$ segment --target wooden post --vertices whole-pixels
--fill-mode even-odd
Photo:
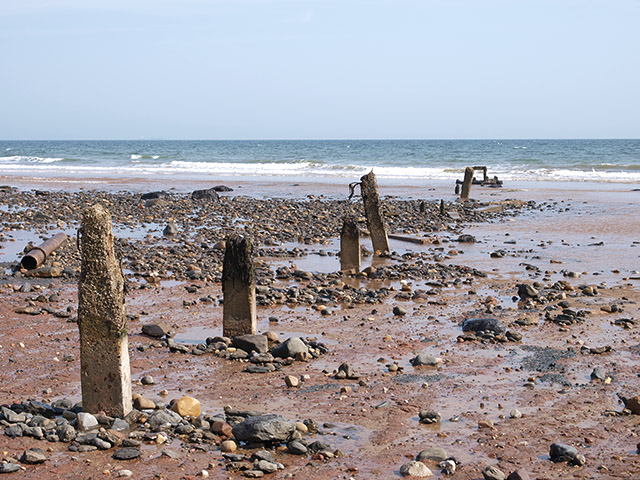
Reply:
[[[372,241],[374,253],[378,255],[390,252],[389,243],[385,227],[378,191],[376,179],[372,170],[371,172],[361,178],[361,190],[366,218]]]
[[[474,173],[474,169],[471,167],[466,167],[464,177],[462,188],[461,197],[460,195],[461,200],[465,201],[469,200],[470,191],[473,179]]]
[[[356,221],[353,217],[347,217],[344,218],[340,239],[340,260],[341,270],[348,270],[355,269],[356,273],[360,271],[360,264],[361,260],[360,251],[360,231]]]
[[[444,199],[441,199],[440,204],[440,212],[439,212],[441,216],[445,216],[446,215],[446,211]]]
[[[84,212],[80,233],[81,271],[78,288],[78,322],[80,337],[82,405],[84,412],[93,413],[103,412],[107,415],[125,417],[132,409],[130,364],[128,350],[127,322],[124,299],[124,280],[120,265],[114,256],[112,227],[110,213],[100,205],[94,205]]]
[[[253,263],[252,259],[253,249],[251,242],[242,236],[235,235],[227,240],[223,266],[222,286],[224,299],[223,308],[223,335],[231,338],[242,335],[251,334],[256,334],[257,330],[255,283]]]

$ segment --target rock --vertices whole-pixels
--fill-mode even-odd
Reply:
[[[89,413],[83,412],[77,413],[77,426],[79,431],[84,432],[100,427],[98,421],[95,416]]]
[[[265,473],[274,473],[278,471],[278,464],[264,460],[259,460],[256,465],[257,468]]]
[[[286,386],[291,388],[294,387],[298,387],[299,385],[299,381],[297,377],[290,375],[288,375],[284,378]]]
[[[420,423],[429,424],[436,423],[440,421],[441,417],[440,413],[433,411],[432,411],[423,410],[419,412]]]
[[[212,187],[211,189],[197,190],[193,191],[191,195],[191,200],[201,200],[213,202],[219,202],[219,196],[215,190]]]
[[[606,375],[602,368],[598,367],[595,367],[593,371],[591,372],[590,377],[593,380],[602,380],[602,381],[606,379]]]
[[[135,459],[141,456],[142,452],[138,448],[132,447],[125,447],[114,451],[113,458],[117,460],[130,460]]]
[[[512,409],[509,414],[510,418],[512,418],[517,419],[522,417],[522,413],[517,409]]]
[[[338,371],[335,377],[337,379],[351,379],[355,380],[359,378],[352,366],[346,363],[342,363],[338,368]]]
[[[303,455],[307,454],[308,450],[306,446],[299,441],[298,440],[294,440],[294,441],[289,442],[287,446],[288,452],[295,455]]]
[[[434,356],[425,352],[420,352],[417,356],[410,360],[410,363],[414,366],[438,366],[438,359]]]
[[[505,480],[506,475],[500,470],[494,466],[487,466],[482,472],[483,476],[485,480]]]
[[[471,318],[463,321],[462,326],[462,330],[466,332],[470,331],[475,332],[486,331],[496,333],[498,334],[505,333],[506,329],[504,325],[499,320],[492,318]]]
[[[586,458],[581,454],[577,454],[573,460],[572,459],[571,464],[578,466],[584,466],[586,463]]]
[[[474,243],[476,242],[476,238],[472,235],[468,234],[463,234],[458,237],[457,242],[464,243]]]
[[[272,414],[270,415],[252,416],[237,424],[233,427],[232,431],[235,438],[240,441],[249,443],[266,442],[271,442],[275,443],[284,442],[292,434],[295,429],[295,423],[281,416]]]
[[[123,469],[124,470],[120,470],[116,473],[118,473],[118,477],[128,478],[133,476],[133,472],[129,470]]]
[[[141,396],[136,396],[133,402],[133,405],[135,409],[142,410],[150,409],[152,410],[156,408],[156,407],[155,403],[151,400],[145,397]]]
[[[260,470],[247,470],[243,472],[243,475],[248,478],[259,478],[264,476],[264,472]]]
[[[174,402],[171,408],[174,412],[178,413],[182,417],[199,417],[201,413],[201,406],[200,402],[196,399],[192,397],[188,396],[184,396]]]
[[[163,198],[168,198],[169,196],[170,195],[166,192],[162,191],[157,191],[153,192],[149,192],[142,195],[141,196],[141,200],[149,200]]]
[[[296,337],[292,337],[273,348],[272,352],[271,352],[274,357],[285,358],[290,357],[294,357],[298,352],[308,354],[308,347],[300,338]]]
[[[165,322],[161,322],[156,324],[146,324],[142,326],[142,333],[148,336],[155,338],[161,338],[170,332],[170,328]]]
[[[634,396],[636,397],[624,398],[623,397],[623,401],[625,405],[625,408],[629,409],[632,413],[639,415],[640,415],[640,396]]]
[[[56,434],[61,442],[68,443],[74,440],[76,436],[76,431],[72,426],[67,424],[68,425],[61,425],[56,428]]]
[[[180,415],[172,411],[168,410],[158,410],[149,416],[147,422],[149,423],[150,427],[153,432],[163,431],[176,426],[181,423],[182,419]]]
[[[530,480],[530,476],[529,476],[528,472],[522,469],[518,469],[510,474],[511,475],[507,476],[507,480]]]
[[[23,431],[22,424],[16,424],[10,426],[5,429],[4,434],[9,437],[12,438],[22,437],[23,435]]]
[[[521,299],[525,300],[531,298],[535,299],[539,297],[539,291],[530,285],[524,284],[519,284],[515,286],[517,286],[518,290],[518,295]]]
[[[210,431],[218,435],[228,437],[232,436],[232,427],[226,422],[220,420],[216,420],[211,423]]]
[[[44,463],[46,461],[46,457],[43,451],[39,448],[32,448],[25,451],[21,457],[20,462],[33,465],[38,464]]]
[[[18,471],[22,468],[19,464],[13,463],[1,463],[0,466],[0,474],[7,473],[13,473]]]
[[[141,383],[144,385],[153,385],[155,382],[152,376],[150,375],[146,375],[141,378]]]
[[[433,473],[424,463],[417,461],[414,461],[403,464],[400,468],[400,473],[405,476],[408,476],[422,478],[431,476]]]
[[[426,460],[440,463],[447,460],[448,456],[446,452],[443,448],[437,447],[431,447],[427,449],[420,452],[415,460],[422,462]]]
[[[178,226],[174,223],[171,223],[167,224],[163,231],[163,235],[165,236],[169,236],[176,235],[179,231]]]
[[[1,407],[2,415],[7,422],[12,423],[26,423],[26,415],[23,413],[19,414],[10,409],[6,407]]]
[[[253,351],[260,353],[267,353],[268,349],[268,338],[264,335],[243,335],[232,338],[232,345],[237,348],[249,353]]]
[[[234,453],[237,449],[237,445],[235,441],[233,440],[224,440],[220,445],[221,451],[225,453]]]
[[[395,306],[393,309],[393,314],[397,316],[403,316],[407,314],[408,313],[406,309],[402,307],[398,306]]]
[[[230,192],[234,189],[225,185],[219,185],[212,187],[213,188],[211,189],[217,192]]]
[[[551,461],[555,462],[559,462],[570,461],[574,460],[578,452],[576,448],[565,444],[559,443],[553,443],[550,448],[550,456]]]

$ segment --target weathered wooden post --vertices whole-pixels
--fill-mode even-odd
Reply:
[[[445,216],[446,215],[446,211],[444,199],[441,199],[440,203],[440,207],[439,212],[441,216]]]
[[[360,252],[360,231],[356,221],[353,217],[348,216],[344,218],[340,239],[340,260],[341,270],[348,270],[355,269],[356,273],[360,271],[360,263],[361,259]]]
[[[387,233],[384,225],[384,221],[378,191],[376,179],[372,170],[371,172],[361,178],[361,190],[366,218],[372,241],[374,251],[376,255],[390,252],[389,243]]]
[[[120,266],[114,254],[112,226],[110,213],[101,205],[94,205],[84,212],[80,233],[81,271],[78,288],[78,323],[80,336],[82,404],[84,412],[93,413],[104,412],[108,415],[124,417],[132,410],[130,366],[128,348],[127,323],[124,298],[124,280]]]
[[[464,201],[469,200],[470,191],[473,179],[474,173],[474,169],[471,167],[466,167],[464,177],[460,199]]]
[[[255,282],[252,257],[253,249],[251,241],[237,234],[227,239],[223,267],[222,285],[224,298],[223,307],[223,335],[230,338],[247,334],[255,334],[257,329]]]

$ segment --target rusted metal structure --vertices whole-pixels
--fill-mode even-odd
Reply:
[[[40,245],[30,250],[21,260],[21,266],[28,270],[33,270],[39,267],[43,263],[50,254],[58,248],[66,241],[67,237],[65,233],[62,232],[55,235]]]

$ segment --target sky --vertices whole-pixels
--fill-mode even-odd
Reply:
[[[444,139],[489,138],[640,138],[640,0],[104,0],[0,0],[0,139]]]

